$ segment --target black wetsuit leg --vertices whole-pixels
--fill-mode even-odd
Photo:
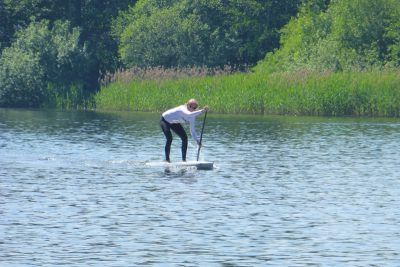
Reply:
[[[170,126],[171,124],[167,122],[164,118],[161,118],[160,123],[161,128],[163,132],[166,137],[165,153],[165,157],[166,161],[170,162],[170,151],[171,145],[173,138],[171,133]]]
[[[167,139],[165,147],[165,156],[167,161],[170,161],[170,150],[173,138],[171,133],[171,129],[181,138],[182,142],[181,148],[182,156],[182,160],[186,162],[186,158],[188,143],[188,138],[186,132],[181,124],[177,123],[172,124],[167,122],[166,120],[162,118],[160,122],[160,125]]]
[[[178,123],[179,124],[171,124],[171,128],[181,139],[182,143],[181,147],[182,159],[184,161],[186,161],[186,157],[188,144],[188,138],[186,133],[182,125]]]

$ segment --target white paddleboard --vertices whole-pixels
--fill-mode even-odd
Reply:
[[[212,170],[214,165],[213,166],[214,163],[213,162],[201,161],[188,161],[186,162],[174,162],[170,163],[166,162],[146,162],[146,164],[147,166],[173,168],[178,168],[195,167],[199,170]]]

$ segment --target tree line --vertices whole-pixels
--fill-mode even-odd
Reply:
[[[253,65],[271,51],[279,46],[279,30],[297,11],[301,0],[285,0],[281,1],[265,0],[241,0],[237,1],[219,0],[142,0],[138,1],[130,0],[109,1],[101,0],[35,0],[0,0],[0,47],[1,51],[0,66],[0,106],[35,107],[60,103],[67,98],[79,102],[99,89],[99,79],[107,72],[112,72],[119,68],[160,66],[164,67],[217,66],[230,65],[234,66]]]
[[[99,80],[106,74],[122,68],[148,68],[152,67],[181,68],[197,66],[214,67],[230,66],[239,69],[245,66],[255,66],[254,71],[288,71],[301,68],[337,71],[389,67],[398,68],[400,55],[400,2],[396,0],[335,0],[156,0],[122,0],[116,1],[94,0],[0,0],[0,107],[82,106],[99,88]]]
[[[98,89],[98,79],[102,73],[116,68],[118,64],[117,43],[110,33],[112,20],[117,16],[119,11],[135,4],[136,1],[128,0],[109,1],[99,0],[72,0],[68,1],[60,0],[0,0],[0,49],[1,53],[0,62],[0,106],[27,107],[37,107],[45,105],[54,105],[55,99],[63,99],[73,97],[79,102]]]
[[[279,71],[292,71],[298,69],[303,69],[325,71],[358,71],[392,69],[398,69],[400,65],[400,0],[376,0],[372,1],[366,0],[337,0],[315,5],[314,1],[310,1],[301,6],[296,17],[291,19],[281,30],[282,34],[280,48],[272,53],[268,53],[265,59],[257,65],[257,70],[270,72]]]

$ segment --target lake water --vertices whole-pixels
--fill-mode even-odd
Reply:
[[[164,138],[159,127],[159,114],[131,113],[71,112],[0,109],[0,266],[357,266],[400,266],[400,120],[392,119],[319,118],[209,115],[206,124],[201,159],[215,162],[215,169],[210,171],[146,166],[145,162],[162,161]],[[175,135],[171,156],[173,161],[180,161],[180,140]],[[188,160],[195,160],[196,149],[192,142],[189,147]]]

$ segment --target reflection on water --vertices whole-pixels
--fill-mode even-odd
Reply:
[[[215,161],[216,168],[211,171],[198,171],[194,169],[167,169],[144,165],[148,161],[161,161],[163,152],[164,138],[158,126],[159,114],[35,111],[23,110],[0,110],[0,266],[7,266],[166,266],[397,266],[400,261],[399,201],[400,186],[398,168],[400,161],[400,121],[384,119],[349,119],[236,116],[208,116],[201,158]],[[171,159],[180,159],[179,138],[174,138]],[[192,145],[188,156],[195,160],[196,148]]]

